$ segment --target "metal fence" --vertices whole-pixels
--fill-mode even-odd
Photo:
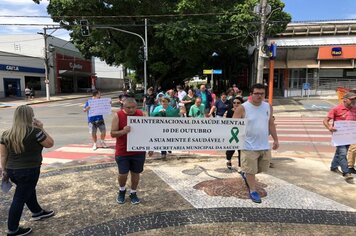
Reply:
[[[315,89],[322,90],[335,90],[339,87],[350,88],[356,88],[356,79],[336,78],[319,78],[318,81],[318,87]]]

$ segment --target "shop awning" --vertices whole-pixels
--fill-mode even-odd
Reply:
[[[60,76],[69,77],[90,77],[92,74],[93,73],[80,71],[66,70],[59,70],[59,74]]]
[[[319,66],[317,61],[315,60],[289,60],[287,63],[287,68],[318,68]]]

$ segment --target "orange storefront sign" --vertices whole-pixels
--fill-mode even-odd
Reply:
[[[356,59],[356,45],[350,45],[346,46],[325,46],[319,47],[318,56],[318,60],[331,60]]]

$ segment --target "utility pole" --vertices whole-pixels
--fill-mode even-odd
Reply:
[[[47,39],[48,37],[47,32],[47,28],[44,28],[44,34],[43,32],[44,40],[44,56],[45,74],[45,80],[46,94],[46,98],[48,102],[50,100],[50,96],[49,79],[49,67],[48,50],[48,44]]]
[[[261,7],[260,11],[261,9],[260,15],[261,13],[261,21],[260,23],[261,25],[259,37],[257,44],[258,48],[258,56],[257,71],[257,75],[256,82],[259,83],[263,83],[263,79],[264,61],[263,53],[262,49],[264,45],[265,32],[266,18],[266,10],[268,2],[268,0],[261,0],[260,5]]]
[[[147,39],[148,41],[147,33],[148,35],[147,28],[147,18],[145,18],[145,32],[144,49],[144,94],[148,93],[147,92],[147,69],[148,53],[148,43]]]

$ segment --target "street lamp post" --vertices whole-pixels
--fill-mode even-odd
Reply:
[[[145,19],[145,39],[140,35],[134,32],[129,31],[113,27],[107,26],[95,26],[95,28],[100,29],[110,29],[121,32],[126,33],[137,36],[138,37],[142,40],[144,48],[144,93],[148,92],[147,91],[147,69],[148,53],[147,34],[147,19]]]

